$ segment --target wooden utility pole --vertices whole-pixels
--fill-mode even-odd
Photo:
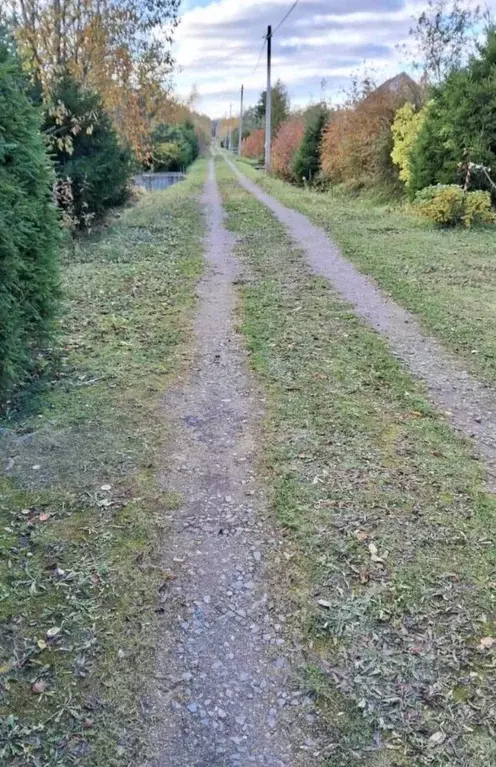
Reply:
[[[266,102],[266,114],[265,137],[265,167],[266,171],[270,171],[271,163],[271,130],[272,118],[271,120],[272,102],[271,75],[271,45],[272,29],[270,24],[267,29],[267,79]]]
[[[232,103],[230,104],[229,121],[229,141],[228,145],[229,151],[232,151]]]
[[[243,121],[243,105],[244,87],[242,83],[241,87],[240,108],[239,126],[238,149],[238,156],[241,156],[242,143]]]

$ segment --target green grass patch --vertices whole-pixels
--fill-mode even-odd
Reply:
[[[462,229],[440,230],[414,214],[390,205],[380,205],[369,199],[352,196],[337,192],[320,193],[294,187],[243,164],[240,169],[288,207],[297,209],[328,232],[342,249],[343,254],[363,272],[373,277],[386,293],[417,315],[425,330],[436,335],[452,350],[462,357],[467,367],[484,380],[493,384],[496,380],[496,245],[494,226],[467,231]]]
[[[256,168],[256,166],[260,165],[259,161],[254,159],[241,156],[242,157],[238,157],[234,155],[229,154],[229,158],[230,157],[238,162],[242,165],[246,165],[253,168]]]
[[[237,255],[248,267],[249,278],[242,288],[241,321],[252,363],[267,393],[267,412],[262,460],[271,491],[272,502],[294,555],[284,569],[296,615],[303,621],[307,639],[309,678],[329,727],[325,740],[332,745],[328,763],[331,767],[422,765],[455,766],[496,763],[494,732],[495,691],[493,681],[496,645],[494,568],[496,516],[495,500],[484,493],[482,468],[469,447],[427,402],[422,388],[391,355],[381,338],[364,326],[325,281],[309,273],[302,255],[267,209],[241,189],[223,162],[218,170],[229,227],[239,236]]]
[[[61,364],[48,389],[38,399],[41,411],[0,424],[0,462],[6,470],[0,484],[0,763],[8,765],[91,765],[105,767],[143,763],[149,701],[146,693],[154,666],[157,594],[170,575],[162,569],[159,556],[169,513],[178,499],[162,491],[156,481],[161,447],[167,437],[165,416],[160,414],[161,394],[187,360],[196,282],[202,268],[203,224],[199,198],[205,174],[204,160],[192,167],[186,181],[164,192],[145,196],[137,206],[128,209],[105,230],[82,243],[62,266],[64,309],[61,319]]]

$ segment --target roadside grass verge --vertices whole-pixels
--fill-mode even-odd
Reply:
[[[256,168],[256,166],[260,164],[257,160],[251,158],[243,157],[236,156],[236,161],[243,165],[248,165],[249,167]]]
[[[377,335],[363,325],[324,280],[309,274],[303,256],[268,210],[240,187],[223,161],[217,168],[229,227],[238,236],[237,255],[248,267],[246,281],[241,287],[240,321],[253,366],[267,395],[265,434],[261,457],[274,508],[286,532],[286,560],[279,576],[288,584],[295,623],[303,622],[308,652],[308,683],[314,691],[328,725],[329,766],[367,765],[371,767],[496,764],[494,671],[496,644],[494,571],[496,515],[495,499],[484,494],[482,466],[472,457],[470,446],[455,434],[443,416],[428,404],[421,386],[404,371]]]
[[[64,310],[61,320],[62,361],[57,375],[41,398],[40,413],[0,424],[0,632],[0,762],[4,765],[92,765],[102,767],[143,763],[147,709],[146,684],[153,673],[157,592],[169,576],[161,570],[158,550],[173,498],[160,490],[155,480],[157,457],[164,440],[165,424],[158,412],[162,392],[184,364],[194,303],[194,287],[202,267],[202,219],[198,199],[205,173],[205,161],[198,161],[183,183],[143,198],[137,206],[126,210],[106,231],[83,243],[74,256],[67,256],[62,268]]]
[[[343,254],[363,272],[373,277],[388,295],[417,315],[425,330],[439,337],[447,347],[460,356],[471,371],[490,384],[496,382],[496,237],[494,228],[440,230],[412,214],[391,206],[375,204],[365,198],[355,198],[339,192],[320,193],[291,186],[243,163],[239,169],[287,206],[298,210],[329,233],[342,250]]]

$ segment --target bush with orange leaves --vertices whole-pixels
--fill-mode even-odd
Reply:
[[[394,120],[396,110],[408,100],[408,92],[404,89],[392,89],[382,86],[353,104],[348,105],[334,112],[323,136],[321,152],[321,162],[323,173],[334,184],[344,183],[355,187],[394,184],[398,182],[398,173],[391,159],[392,141],[391,126]]]
[[[258,129],[251,132],[249,136],[243,140],[241,152],[242,156],[262,162],[264,158],[265,144],[265,133],[264,129]]]
[[[295,115],[290,117],[280,125],[272,146],[271,160],[272,170],[274,174],[286,181],[295,181],[293,169],[293,163],[294,157],[302,141],[305,131],[305,126],[303,118],[299,115]]]

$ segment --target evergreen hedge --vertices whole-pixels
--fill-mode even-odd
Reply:
[[[181,124],[175,125],[158,124],[152,135],[152,140],[154,148],[154,156],[153,169],[157,171],[172,172],[184,171],[199,155],[199,142],[192,122],[188,121]]]
[[[132,159],[130,151],[119,145],[117,134],[108,115],[104,110],[100,98],[96,93],[82,88],[69,73],[64,73],[56,84],[51,95],[51,103],[46,115],[44,129],[50,139],[57,177],[62,180],[70,179],[72,190],[72,200],[70,206],[59,198],[61,208],[70,207],[76,223],[81,227],[90,222],[103,216],[107,209],[123,204],[128,194],[128,185],[132,171]]]
[[[7,36],[0,29],[0,408],[15,387],[34,371],[39,353],[51,336],[58,295],[57,263],[60,230],[56,210],[52,201],[53,173],[40,130],[40,115],[29,99],[20,66]]]
[[[301,144],[294,157],[292,170],[297,182],[301,183],[303,179],[310,181],[314,180],[320,170],[320,162],[321,144],[323,133],[330,115],[324,106],[318,106],[309,116],[304,135]]]
[[[439,183],[444,184],[463,183],[466,161],[491,168],[493,176],[496,168],[496,32],[491,28],[484,44],[466,66],[451,73],[443,84],[434,89],[432,100],[410,156],[410,177],[409,190],[412,197],[422,188]],[[490,190],[494,201],[496,197],[494,188],[483,173],[473,173],[470,187]]]

